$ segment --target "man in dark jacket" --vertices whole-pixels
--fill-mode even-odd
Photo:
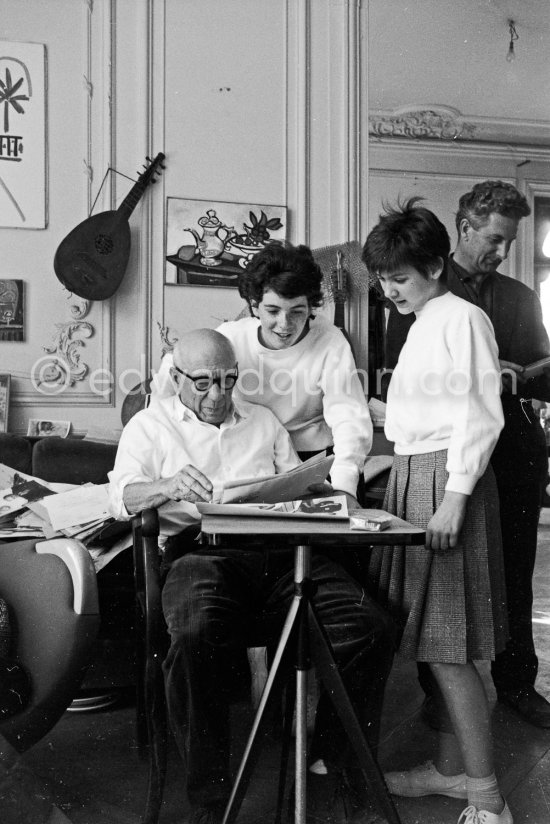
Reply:
[[[499,489],[510,639],[505,649],[492,664],[492,675],[499,701],[511,707],[532,724],[550,729],[550,704],[534,687],[538,666],[532,631],[532,581],[537,543],[537,530],[543,489],[548,470],[546,443],[542,428],[531,404],[531,398],[550,402],[550,371],[544,370],[540,375],[527,379],[522,375],[523,367],[550,354],[550,343],[543,323],[540,302],[535,292],[519,281],[498,273],[498,267],[507,257],[518,230],[519,221],[531,213],[524,196],[512,184],[489,180],[478,184],[460,198],[456,220],[458,243],[447,264],[447,285],[453,293],[481,307],[488,315],[493,323],[503,375],[503,403],[505,425],[491,459]],[[391,370],[395,365],[415,315],[400,315],[393,306],[388,320],[386,344],[386,367]],[[425,689],[429,690],[426,675],[420,670],[420,680]]]

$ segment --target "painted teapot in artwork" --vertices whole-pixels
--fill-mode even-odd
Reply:
[[[203,231],[202,236],[193,228],[187,227],[186,230],[192,233],[196,242],[196,247],[201,256],[200,261],[201,264],[209,267],[220,265],[221,261],[220,259],[228,239],[234,235],[234,227],[230,227],[226,225],[218,218],[215,210],[209,209],[203,217],[199,218],[198,223]]]

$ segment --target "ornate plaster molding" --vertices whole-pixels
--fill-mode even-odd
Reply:
[[[80,320],[87,316],[91,306],[90,301],[70,293],[69,297],[67,299],[69,302],[69,310],[72,317],[76,320]]]
[[[381,137],[391,137],[425,139],[459,140],[474,140],[476,136],[476,127],[472,122],[467,122],[458,110],[449,107],[433,106],[422,108],[416,106],[397,109],[389,113],[375,113],[369,116],[369,134]]]
[[[46,353],[52,355],[51,359],[45,356],[34,365],[39,367],[39,373],[33,376],[36,387],[54,388],[59,386],[66,387],[74,386],[77,382],[84,380],[89,371],[88,365],[81,360],[80,350],[85,345],[82,338],[90,338],[94,333],[94,328],[88,321],[76,320],[67,322],[55,324],[57,331],[51,344],[42,347]]]
[[[157,324],[161,341],[161,358],[168,352],[171,352],[178,341],[178,336],[174,337],[169,326],[164,326],[157,320]]]

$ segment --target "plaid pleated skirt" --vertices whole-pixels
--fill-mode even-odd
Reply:
[[[408,660],[462,664],[472,660],[491,660],[504,646],[508,637],[505,587],[498,496],[493,470],[489,467],[469,498],[458,545],[453,549],[435,551],[424,547],[373,547],[369,567],[369,581],[379,602],[387,608],[396,620],[401,632],[399,655]],[[420,455],[395,455],[383,509],[424,529],[442,500],[448,475],[445,468],[448,452],[439,451]]]

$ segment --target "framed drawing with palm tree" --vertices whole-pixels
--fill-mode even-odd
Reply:
[[[46,85],[46,52],[44,44],[0,41],[0,227],[6,227],[42,229],[46,227],[46,117],[45,113]]]

